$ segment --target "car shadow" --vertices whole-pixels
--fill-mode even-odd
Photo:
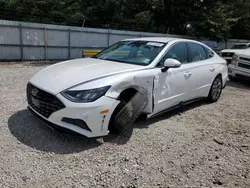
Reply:
[[[175,109],[164,113],[148,119],[149,120],[140,120],[136,123],[134,128],[144,129],[149,127],[149,126],[161,121],[168,119],[174,116],[180,115],[186,111],[188,111],[197,108],[201,106],[208,105],[210,105],[210,103],[204,99],[205,100],[200,100],[189,104],[184,106],[184,107]]]
[[[227,82],[227,86],[232,87],[234,87],[240,89],[246,89],[250,90],[250,80],[240,80],[236,81],[229,81]]]
[[[118,145],[123,145],[127,143],[129,141],[133,134],[133,127],[130,128],[125,131],[124,131],[120,134],[119,135],[115,134],[111,134],[108,136],[103,138],[104,142],[107,142]]]
[[[26,145],[40,151],[57,153],[58,154],[64,154],[77,153],[91,149],[101,146],[104,143],[96,138],[90,139],[82,136],[69,134],[63,134],[59,132],[53,130],[44,125],[40,120],[33,115],[27,110],[23,110],[14,114],[9,118],[8,122],[8,126],[11,134],[17,138],[17,140]],[[104,142],[108,142],[112,144],[123,145],[127,143],[130,139],[133,134],[133,128],[145,129],[157,122],[170,118],[173,116],[179,115],[183,112],[205,105],[209,104],[206,100],[201,100],[187,105],[182,109],[179,108],[162,114],[147,120],[138,120],[135,125],[132,129],[127,130],[120,135],[112,134],[102,138]]]
[[[58,154],[64,154],[77,153],[91,149],[96,148],[102,145],[104,141],[107,142],[118,145],[122,145],[127,143],[132,135],[132,130],[127,130],[126,134],[120,135],[109,135],[105,137],[101,140],[97,138],[87,138],[83,136],[76,134],[63,134],[60,132],[53,130],[48,127],[26,109],[18,112],[14,114],[9,118],[8,122],[8,126],[11,134],[17,138],[17,140],[26,145],[40,151],[57,153]]]

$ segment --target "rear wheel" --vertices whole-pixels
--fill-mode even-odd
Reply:
[[[217,76],[213,82],[213,83],[210,90],[208,97],[208,100],[211,102],[217,102],[221,95],[223,84],[222,85],[222,80],[220,76]]]

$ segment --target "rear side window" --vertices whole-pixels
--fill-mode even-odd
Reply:
[[[178,43],[174,45],[168,50],[166,54],[163,58],[161,62],[163,62],[167,59],[170,58],[175,59],[181,62],[182,63],[187,63],[188,61],[187,51],[187,47],[186,43],[182,42],[180,43]]]
[[[200,45],[195,43],[188,43],[189,59],[190,62],[194,62],[201,61],[207,59],[207,54],[204,48],[202,48],[204,47]]]
[[[205,47],[204,48],[207,54],[207,58],[210,58],[214,56],[214,52],[209,49]]]

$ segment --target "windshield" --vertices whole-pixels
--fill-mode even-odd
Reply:
[[[249,48],[247,44],[236,44],[230,49],[245,49]]]
[[[91,58],[94,58],[113,61],[124,63],[134,64],[139,65],[143,65],[145,66],[150,64],[164,48],[166,44],[164,43],[157,42],[141,41],[121,41],[105,49],[96,55]]]

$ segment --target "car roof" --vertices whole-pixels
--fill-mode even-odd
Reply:
[[[156,42],[160,42],[167,43],[171,41],[189,41],[198,42],[198,41],[186,39],[177,38],[161,37],[141,37],[143,38],[138,38],[126,39],[122,41],[145,41]]]

